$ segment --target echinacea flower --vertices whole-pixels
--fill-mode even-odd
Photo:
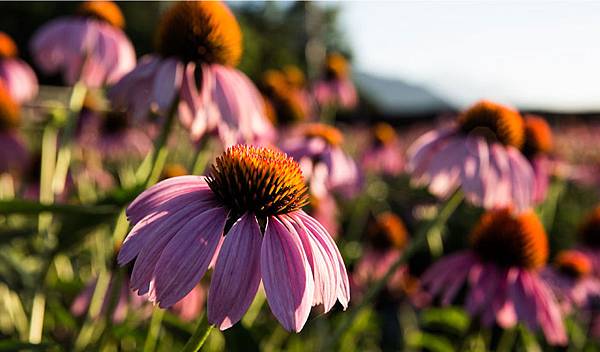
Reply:
[[[402,220],[396,214],[389,212],[385,212],[376,216],[371,222],[367,231],[367,243],[363,254],[355,266],[352,277],[355,284],[364,291],[371,285],[385,276],[390,267],[400,258],[409,239],[408,232]],[[389,281],[386,283],[387,293],[395,296],[402,293],[406,293],[414,288],[415,279],[411,277],[408,270],[408,266],[404,265],[396,269]]]
[[[10,93],[12,97],[17,103],[21,103],[32,100],[37,94],[38,90],[38,82],[34,72],[26,62],[17,57],[18,51],[16,44],[7,33],[0,32],[0,81]]]
[[[296,68],[288,67],[287,71],[283,71],[271,69],[264,72],[262,78],[261,89],[264,95],[272,105],[275,112],[275,119],[277,123],[281,125],[298,122],[305,121],[311,118],[312,112],[310,99],[308,94],[302,87],[303,76],[301,71]]]
[[[19,173],[25,169],[28,163],[28,152],[24,142],[18,131],[18,127],[21,121],[21,113],[20,106],[14,101],[9,92],[3,85],[0,85],[0,149],[3,151],[0,155],[0,174],[5,173],[10,173],[14,172]]]
[[[355,87],[350,78],[350,71],[348,63],[345,57],[337,53],[331,53],[326,58],[325,67],[323,77],[314,84],[313,89],[314,98],[321,107],[335,107],[344,110],[350,110],[355,108],[358,102],[358,95]]]
[[[579,238],[580,244],[577,249],[588,257],[592,266],[593,273],[596,277],[600,277],[600,205],[593,210],[593,211],[588,214],[580,226],[579,231]]]
[[[441,258],[426,271],[422,278],[423,285],[432,296],[441,296],[441,304],[446,305],[452,303],[463,286],[467,286],[464,304],[468,312],[474,316],[479,316],[483,325],[490,326],[496,323],[503,328],[512,328],[520,321],[533,331],[540,327],[549,343],[559,345],[566,344],[567,339],[559,305],[551,290],[539,274],[546,263],[549,251],[547,238],[543,226],[533,211],[527,211],[515,216],[508,208],[486,212],[470,235],[470,248]]]
[[[526,115],[524,119],[525,123],[525,140],[523,146],[523,153],[530,162],[534,173],[535,185],[533,195],[533,199],[535,203],[540,203],[546,198],[548,187],[551,164],[548,155],[552,150],[553,146],[552,131],[546,120],[541,117],[533,115]]]
[[[343,134],[334,127],[319,123],[309,123],[301,126],[282,142],[282,149],[299,163],[310,186],[310,192],[319,198],[332,191],[341,191],[344,195],[351,196],[358,189],[359,178],[358,169],[355,162],[342,150]]]
[[[380,122],[374,126],[372,133],[373,140],[371,145],[366,149],[362,156],[362,164],[365,170],[375,173],[392,176],[396,176],[404,170],[404,159],[397,134],[393,127],[386,123]]]
[[[98,153],[102,160],[110,162],[116,162],[126,160],[143,158],[152,148],[152,142],[149,136],[140,129],[135,127],[126,114],[118,111],[97,111],[84,106],[79,121],[79,132],[77,138],[78,143],[84,151],[90,151],[94,153]]]
[[[227,149],[213,164],[209,176],[184,176],[167,179],[143,192],[127,209],[127,217],[134,226],[124,241],[118,256],[118,262],[122,265],[136,258],[131,278],[131,288],[140,295],[148,294],[149,299],[163,308],[173,306],[195,287],[215,260],[208,296],[207,311],[208,321],[224,331],[240,320],[253,300],[262,282],[272,312],[286,330],[300,332],[308,317],[312,305],[322,304],[325,312],[329,311],[338,299],[345,308],[349,300],[349,288],[347,275],[341,255],[328,233],[318,222],[301,210],[308,200],[307,191],[299,165],[285,154],[272,149],[242,145],[237,145]]]
[[[518,211],[524,210],[530,207],[533,201],[534,183],[533,169],[519,150],[525,138],[523,117],[515,110],[489,101],[480,101],[459,116],[458,120],[452,126],[428,132],[415,141],[409,151],[408,169],[417,185],[427,185],[430,192],[441,198],[447,198],[460,187],[464,193],[467,200],[476,205],[489,209],[498,207],[513,206]]]
[[[274,136],[274,129],[266,117],[262,97],[249,78],[235,68],[242,54],[242,33],[234,16],[225,4],[216,1],[178,2],[167,11],[160,22],[157,34],[157,53],[144,57],[136,68],[122,79],[109,93],[115,107],[131,112],[136,119],[145,118],[150,112],[163,117],[177,103],[180,122],[189,130],[193,140],[197,141],[207,134],[217,134],[226,146],[239,142],[254,143],[269,143]]]
[[[70,85],[80,81],[89,87],[95,88],[114,83],[135,66],[136,58],[134,48],[122,30],[124,26],[124,18],[119,8],[115,3],[108,1],[86,1],[79,6],[76,16],[62,17],[54,20],[44,25],[35,34],[31,43],[31,50],[34,61],[43,72],[47,74],[61,73],[64,81]]]
[[[553,265],[548,267],[542,272],[542,276],[549,285],[557,297],[562,302],[563,309],[566,313],[570,313],[574,307],[586,311],[591,310],[594,299],[600,299],[600,280],[592,275],[592,270],[591,263],[586,255],[576,250],[565,250],[558,253],[554,261]]]

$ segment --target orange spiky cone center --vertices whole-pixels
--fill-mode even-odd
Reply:
[[[349,67],[348,62],[344,56],[338,53],[332,53],[327,56],[325,66],[326,76],[332,79],[343,79],[349,77]]]
[[[230,66],[236,66],[239,62],[242,52],[242,32],[236,19],[227,6],[219,1],[191,1],[187,2],[180,2],[171,7],[165,14],[161,20],[157,34],[157,42],[158,52],[165,57],[175,56],[185,62],[215,63]]]
[[[220,156],[216,158],[207,180],[208,185],[224,205],[238,215],[248,212],[252,212],[258,216],[269,216],[289,213],[300,209],[310,201],[302,173],[299,166],[292,158],[281,152],[270,148],[241,145],[237,145],[229,148]]]
[[[458,122],[463,132],[482,136],[487,139],[493,141],[497,141],[505,145],[513,146],[519,148],[523,145],[524,139],[524,122],[519,112],[505,106],[489,101],[484,100],[475,104],[466,111],[458,118]]]
[[[13,99],[7,89],[2,85],[0,85],[0,131],[7,131],[12,130],[16,128],[20,125],[21,120],[20,107]]]
[[[373,134],[376,142],[381,145],[388,145],[392,143],[397,140],[397,135],[393,127],[386,123],[381,122],[381,123],[376,124],[373,130]]]
[[[579,278],[583,277],[587,275],[591,272],[592,268],[591,264],[589,260],[584,254],[574,250],[566,250],[560,252],[556,257],[554,261],[554,266],[560,271],[566,275],[575,278]]]
[[[0,58],[9,58],[16,57],[18,53],[18,50],[16,45],[12,38],[7,34],[4,32],[0,32]]]
[[[401,249],[405,247],[408,241],[408,232],[401,218],[390,212],[384,212],[376,217],[373,223],[369,228],[368,234],[370,242],[376,247],[385,248],[392,248]]]
[[[501,266],[510,267],[518,267],[535,270],[539,269],[546,264],[548,256],[548,243],[544,229],[540,221],[533,211],[524,212],[518,215],[512,214],[509,208],[490,211],[483,215],[479,222],[470,235],[471,246],[483,261],[489,261]]]
[[[525,141],[523,145],[523,152],[525,155],[532,156],[538,154],[547,154],[553,149],[553,141],[552,130],[546,120],[541,117],[530,115],[525,117]]]

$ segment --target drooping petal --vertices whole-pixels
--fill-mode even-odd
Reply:
[[[217,260],[211,282],[208,299],[208,321],[223,330],[230,327],[241,319],[254,299],[261,280],[260,269],[260,261],[262,237],[259,225],[254,214],[245,213],[232,227],[225,238]]]
[[[315,284],[314,296],[312,304],[315,305],[320,304],[324,304],[324,311],[328,312],[335,303],[337,299],[338,275],[337,257],[320,241],[300,222],[289,216],[281,216],[280,219],[287,227],[291,231],[295,231],[301,240],[302,244],[307,256],[308,261],[311,266]]]
[[[333,240],[324,227],[317,221],[303,211],[297,211],[291,215],[298,221],[305,225],[306,228],[322,246],[329,253],[331,253],[332,260],[335,260],[334,264],[337,268],[336,272],[338,276],[337,281],[337,298],[345,309],[347,308],[350,298],[350,286],[347,272],[341,255]]]
[[[290,231],[276,217],[269,217],[261,248],[261,274],[268,302],[272,312],[287,331],[300,331],[308,318],[312,304],[314,292],[314,280],[300,239],[296,233]]]
[[[176,303],[188,294],[198,283],[208,268],[222,236],[227,216],[226,210],[222,208],[216,208],[204,212],[196,216],[187,222],[168,243],[160,255],[160,258],[156,264],[156,269],[154,273],[155,283],[156,300],[161,308],[168,307]]]
[[[174,58],[170,58],[163,61],[160,67],[157,71],[156,76],[154,79],[153,92],[154,100],[158,106],[159,110],[164,113],[169,109],[180,89],[183,73],[183,64]]]

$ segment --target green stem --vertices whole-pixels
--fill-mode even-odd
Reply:
[[[443,206],[439,212],[437,217],[434,221],[425,223],[423,227],[417,233],[414,239],[399,258],[391,265],[383,277],[374,283],[363,297],[363,300],[346,314],[345,318],[327,342],[324,350],[332,350],[334,346],[344,333],[351,325],[361,311],[372,302],[395,273],[401,265],[405,264],[409,258],[426,244],[428,235],[437,228],[443,226],[464,198],[462,192],[457,191]]]
[[[552,230],[558,207],[559,201],[567,185],[565,181],[561,179],[553,182],[549,188],[547,199],[542,209],[541,217],[545,228],[547,233],[550,234]]]
[[[165,312],[164,310],[159,308],[154,308],[152,315],[150,325],[146,339],[144,345],[143,352],[151,352],[155,350],[158,337],[161,327],[162,320],[164,316]]]
[[[182,352],[195,352],[200,350],[203,346],[211,332],[214,327],[215,326],[208,323],[206,315],[205,314],[195,330],[193,334],[182,349]]]
[[[73,143],[73,139],[75,132],[78,118],[82,108],[87,91],[87,87],[81,82],[77,82],[73,87],[69,103],[69,114],[62,138],[62,142],[58,152],[55,172],[52,181],[52,189],[55,195],[61,194],[64,190],[66,180],[71,160],[71,154]]]
[[[204,136],[198,147],[198,151],[191,170],[193,175],[199,175],[203,174],[210,159],[212,150],[210,142],[208,140],[209,136]]]
[[[179,98],[176,96],[170,108],[160,134],[155,144],[151,164],[150,172],[146,181],[146,188],[151,186],[159,180],[167,158],[168,154],[167,142],[171,131],[175,114],[176,114]]]

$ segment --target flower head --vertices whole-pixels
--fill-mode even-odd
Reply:
[[[591,273],[591,264],[587,257],[582,253],[578,251],[574,250],[566,250],[558,253],[554,261],[554,266],[557,270],[566,275],[573,278],[581,278],[586,276]]]
[[[118,257],[119,263],[124,264],[136,258],[130,286],[141,295],[146,294],[161,307],[169,307],[179,301],[195,287],[210,266],[214,267],[208,297],[208,320],[222,329],[228,328],[240,320],[252,301],[262,280],[272,312],[287,330],[299,331],[305,323],[312,305],[323,304],[325,311],[329,311],[338,299],[346,308],[349,298],[349,284],[343,261],[331,237],[319,223],[299,208],[307,202],[305,187],[298,166],[287,156],[279,151],[257,147],[238,145],[229,148],[216,160],[208,177],[184,176],[167,179],[145,191],[127,208],[127,216],[134,226],[125,240]]]
[[[547,121],[541,117],[533,115],[527,115],[525,118],[525,141],[523,147],[523,151],[526,156],[533,156],[537,154],[547,154],[553,149],[553,138],[552,131]]]
[[[17,128],[21,122],[20,107],[13,99],[7,90],[0,83],[0,148],[3,152],[0,155],[0,173],[16,171],[20,172],[24,170],[28,163],[28,153],[25,144],[19,134]]]
[[[517,211],[525,210],[533,205],[535,181],[532,167],[519,150],[524,141],[524,125],[522,117],[517,111],[489,101],[480,101],[462,113],[454,125],[424,134],[409,148],[409,158],[408,169],[412,174],[414,183],[428,186],[430,192],[439,197],[446,198],[460,187],[465,194],[467,200],[488,209],[500,207],[514,206]]]
[[[219,1],[191,1],[189,2],[180,2],[170,8],[161,19],[157,35],[157,42],[158,52],[164,57],[174,56],[185,62],[194,62],[211,64],[215,63],[228,66],[236,66],[242,55],[242,34],[238,23],[228,7]]]
[[[124,26],[124,17],[116,4],[109,1],[86,1],[79,6],[75,16],[64,17],[56,19],[42,26],[34,35],[31,42],[31,50],[34,61],[45,74],[61,73],[65,82],[70,85],[80,81],[89,87],[97,88],[107,84],[113,84],[135,67],[136,57],[134,48],[122,30]]]
[[[389,249],[389,248],[402,249],[404,248],[408,241],[408,232],[401,218],[391,212],[385,212],[376,216],[372,224],[368,229],[367,234],[372,245],[378,248]]]
[[[494,141],[498,141],[504,145],[508,145],[520,148],[524,141],[524,122],[519,112],[505,106],[489,101],[484,100],[475,104],[458,117],[458,123],[463,133],[479,135]]]
[[[166,11],[157,32],[157,53],[145,56],[137,67],[110,90],[109,96],[114,106],[130,113],[137,119],[147,118],[151,113],[164,118],[176,105],[180,122],[189,130],[192,140],[196,142],[206,135],[217,135],[225,146],[241,143],[267,144],[274,138],[275,132],[265,114],[265,104],[260,94],[248,77],[234,67],[241,57],[241,32],[236,19],[224,3],[211,1],[179,2]]]
[[[537,270],[544,266],[548,257],[548,243],[543,226],[533,211],[524,212],[518,215],[513,215],[510,209],[501,209],[492,211],[483,215],[478,224],[471,233],[471,244],[475,252],[479,254],[483,261],[490,261],[498,265],[508,267],[519,267],[531,270]]]
[[[4,32],[0,32],[0,57],[1,59],[10,58],[16,57],[18,54],[18,50],[16,44],[8,34]]]
[[[313,195],[320,197],[331,191],[341,191],[347,195],[352,195],[358,186],[358,170],[354,161],[342,150],[343,134],[335,127],[319,123],[312,123],[299,126],[290,138],[286,138],[282,148],[300,164],[302,171],[310,186],[310,190]]]
[[[331,53],[326,57],[325,68],[326,76],[332,79],[343,79],[349,77],[349,66],[347,61],[345,57],[338,53]]]
[[[364,169],[370,172],[393,176],[397,175],[404,170],[405,162],[398,136],[393,127],[386,123],[380,122],[375,125],[372,130],[372,141],[369,146],[362,155],[362,164]]]
[[[327,56],[324,68],[323,77],[314,84],[313,91],[314,97],[321,107],[334,107],[347,110],[355,108],[358,102],[358,95],[355,87],[350,78],[350,71],[348,63],[345,57],[338,53],[332,53]]]
[[[84,1],[77,9],[76,13],[81,16],[103,21],[117,28],[124,28],[125,24],[125,19],[119,7],[113,1]]]
[[[466,283],[467,287],[464,304],[470,314],[479,316],[483,325],[490,326],[495,323],[504,328],[510,328],[521,322],[531,329],[541,328],[549,344],[566,344],[567,338],[559,305],[550,288],[541,276],[541,269],[547,260],[548,252],[548,243],[543,227],[534,213],[530,211],[519,214],[513,214],[507,209],[498,209],[485,214],[471,233],[471,248],[442,258],[431,266],[422,277],[423,284],[432,296],[440,295],[442,304],[446,305],[452,302]]]

